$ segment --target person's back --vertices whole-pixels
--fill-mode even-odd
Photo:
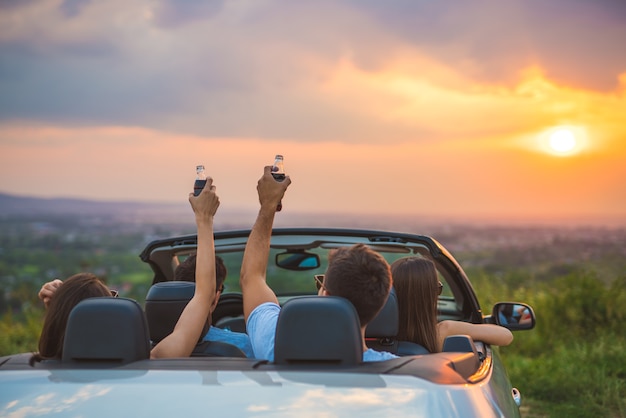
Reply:
[[[46,359],[61,359],[66,328],[66,324],[71,311],[82,300],[93,297],[112,296],[112,292],[98,277],[91,273],[78,273],[63,281],[56,279],[43,285],[38,295],[47,308],[39,341],[39,351],[33,355],[32,361],[40,361]]]
[[[197,261],[195,274],[197,278],[193,297],[186,305],[173,330],[150,350],[150,358],[189,357],[202,333],[206,320],[215,304],[216,285],[215,278],[214,240],[213,219],[219,205],[219,201],[213,181],[209,176],[205,187],[199,195],[189,194],[189,202],[194,212],[197,229],[197,247],[200,254]],[[117,292],[111,290],[99,279],[95,275],[88,273],[81,273],[68,278],[65,282],[56,279],[43,285],[38,295],[45,305],[47,310],[39,342],[40,351],[32,356],[32,362],[48,359],[63,359],[63,345],[68,319],[73,308],[83,300],[95,297],[117,297]]]
[[[506,328],[491,324],[474,324],[462,321],[446,320],[438,322],[437,315],[438,296],[442,293],[442,286],[438,279],[435,264],[430,260],[418,257],[412,256],[396,260],[391,266],[393,281],[399,308],[399,326],[398,339],[414,342],[425,347],[432,353],[441,352],[445,338],[451,335],[469,335],[475,340],[496,345],[507,345],[511,343],[513,338],[512,333]]]
[[[254,354],[250,340],[247,334],[220,328],[210,325],[208,331],[203,338],[204,341],[218,341],[234,345],[242,350],[247,357],[253,358]],[[190,254],[176,269],[174,279],[180,281],[186,281],[195,282],[196,258],[196,254]],[[216,279],[216,295],[214,304],[211,308],[210,314],[213,313],[224,288],[224,284],[227,274],[227,270],[222,258],[216,255],[215,257]],[[212,321],[210,316],[207,321]]]
[[[379,361],[397,357],[389,353],[366,348],[364,340],[365,328],[376,316],[385,304],[392,286],[390,268],[387,262],[381,255],[362,244],[358,244],[351,247],[345,247],[334,250],[329,253],[329,264],[319,294],[338,296],[346,298],[355,306],[361,324],[364,350],[363,361]]]
[[[249,236],[243,258],[240,281],[244,300],[244,315],[248,332],[256,357],[273,361],[274,353],[274,341],[280,306],[276,296],[265,280],[270,247],[271,232],[276,209],[291,181],[288,175],[282,182],[275,181],[271,175],[271,167],[264,168],[264,174],[259,181],[257,187],[261,209]],[[361,324],[361,341],[363,349],[363,361],[380,361],[397,357],[391,353],[379,352],[367,348],[364,337],[366,326],[382,308],[391,289],[391,275],[389,266],[383,257],[366,246],[360,244],[347,248],[340,248],[331,252],[326,277],[318,293],[321,296],[330,295],[343,297],[349,300],[355,307]]]

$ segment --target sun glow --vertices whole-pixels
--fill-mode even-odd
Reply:
[[[549,144],[552,150],[558,153],[569,153],[574,150],[577,144],[575,134],[574,136],[573,132],[567,129],[559,129],[551,133],[549,139]]]
[[[539,144],[542,151],[555,156],[565,157],[577,154],[587,147],[586,136],[586,132],[582,127],[568,126],[559,126],[548,130],[538,136]]]

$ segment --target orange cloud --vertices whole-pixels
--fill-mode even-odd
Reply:
[[[336,140],[269,139],[252,137],[203,137],[137,127],[107,126],[80,127],[9,123],[0,125],[0,191],[45,196],[70,196],[96,199],[184,201],[193,181],[195,164],[203,163],[215,180],[225,209],[257,207],[255,186],[263,166],[272,162],[275,153],[284,153],[287,171],[295,181],[284,201],[285,207],[295,211],[403,214],[431,214],[454,217],[517,218],[608,216],[626,219],[626,142],[626,129],[621,121],[626,107],[626,75],[621,75],[621,89],[610,93],[583,90],[559,84],[547,78],[540,68],[527,69],[513,86],[482,85],[427,58],[402,58],[368,72],[345,60],[337,65],[315,93],[351,116],[365,134],[370,127],[391,127],[381,139],[359,137],[359,132],[337,133]],[[578,133],[581,150],[565,158],[546,153],[545,136],[551,129],[564,126]]]
[[[272,162],[274,154],[283,153],[293,184],[284,200],[285,209],[290,212],[357,213],[411,214],[417,219],[426,214],[458,218],[509,219],[528,219],[601,216],[625,218],[626,197],[623,189],[626,173],[623,164],[624,152],[605,154],[583,154],[565,159],[506,146],[506,138],[477,141],[386,144],[304,143],[250,139],[212,139],[176,135],[137,128],[34,128],[5,126],[0,129],[0,191],[43,196],[68,196],[100,199],[184,202],[193,182],[195,164],[203,163],[214,178],[222,201],[222,211],[257,207],[256,184],[263,166]],[[20,136],[20,141],[8,140]]]

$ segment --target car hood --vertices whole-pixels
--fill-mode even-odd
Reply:
[[[295,416],[303,417],[382,416],[449,417],[503,417],[486,384],[462,385],[443,385],[408,376],[344,373],[273,371],[189,371],[167,370],[58,370],[0,371],[0,416],[77,416],[102,417],[118,416],[157,417],[257,416],[272,417]]]

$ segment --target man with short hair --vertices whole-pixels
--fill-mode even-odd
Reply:
[[[209,329],[202,340],[207,341],[218,341],[230,344],[236,346],[242,350],[247,357],[254,358],[254,354],[252,348],[250,340],[247,334],[217,327],[210,325]],[[176,281],[188,281],[195,282],[196,262],[196,254],[190,254],[182,263],[178,265],[174,273]],[[222,258],[216,255],[215,257],[216,279],[216,294],[214,302],[210,309],[210,316],[214,312],[218,302],[224,289],[224,284],[227,274],[227,270]]]
[[[243,294],[244,314],[248,332],[256,358],[274,361],[274,343],[277,322],[281,307],[275,294],[266,282],[266,273],[270,249],[271,232],[276,209],[291,181],[289,175],[281,182],[275,181],[271,174],[272,166],[265,166],[263,177],[258,181],[257,189],[261,207],[245,248],[242,264],[240,282]],[[329,265],[318,295],[323,296],[331,295],[347,298],[355,307],[361,323],[361,336],[363,351],[363,361],[379,361],[397,358],[394,354],[368,349],[365,343],[365,330],[367,325],[384,306],[392,285],[390,267],[382,256],[363,244],[334,250],[329,255]]]

